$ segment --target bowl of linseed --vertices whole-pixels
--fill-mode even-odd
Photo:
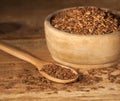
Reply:
[[[62,64],[76,68],[80,68],[103,67],[107,67],[115,65],[118,63],[120,52],[120,16],[118,11],[115,11],[104,8],[93,7],[89,6],[90,7],[75,7],[63,9],[55,12],[47,16],[44,23],[45,27],[45,34],[48,48],[53,59],[58,62]]]

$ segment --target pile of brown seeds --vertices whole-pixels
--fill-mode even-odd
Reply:
[[[51,24],[56,28],[63,31],[70,33],[86,35],[95,35],[108,34],[113,32],[120,31],[120,17],[111,13],[110,11],[106,11],[96,7],[85,7],[81,8],[79,7],[75,7],[77,8],[70,9],[60,12],[54,16],[51,20]]]
[[[53,77],[64,80],[73,79],[77,77],[78,76],[69,69],[65,68],[64,68],[61,66],[54,64],[46,64],[48,65],[44,65],[44,67],[40,70],[46,72],[47,74]]]

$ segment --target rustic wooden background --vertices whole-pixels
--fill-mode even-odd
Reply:
[[[10,44],[21,48],[38,57],[48,61],[53,61],[48,50],[45,42],[44,33],[44,20],[47,15],[59,9],[76,6],[95,6],[113,9],[120,11],[120,0],[0,0],[0,39]],[[5,53],[1,51],[0,52],[0,101],[38,101],[40,100],[45,101],[67,101],[65,100],[72,101],[79,101],[77,100],[86,101],[120,101],[120,84],[118,83],[111,83],[107,81],[108,75],[102,75],[100,76],[104,76],[105,80],[102,82],[92,85],[92,90],[90,86],[82,86],[78,83],[76,83],[69,85],[65,85],[57,84],[53,83],[53,86],[57,88],[59,91],[58,90],[57,94],[55,90],[46,90],[43,92],[35,80],[31,81],[30,82],[27,78],[27,72],[29,76],[33,76],[38,77],[39,75],[38,71],[30,64],[14,57]],[[116,68],[118,69],[109,68],[108,70],[112,71],[114,75],[120,75],[120,63]],[[29,84],[21,82],[22,81],[24,76],[28,83],[33,81],[33,84]],[[116,80],[120,82],[120,77]],[[65,87],[67,87],[66,91]],[[21,77],[22,74],[22,79]]]
[[[6,26],[1,23],[7,23],[6,25],[7,29],[9,30],[6,32],[0,30],[0,38],[11,39],[18,38],[16,39],[25,38],[37,38],[44,37],[44,27],[43,25],[45,17],[52,12],[56,11],[56,10],[68,7],[79,6],[95,6],[107,8],[118,10],[120,10],[120,0],[0,0],[0,23],[0,28]],[[21,30],[21,33],[20,31],[15,34],[11,31],[17,29],[16,26],[20,26]],[[10,24],[14,22],[16,24]],[[5,35],[1,33],[6,33]],[[10,34],[11,33],[13,34]]]

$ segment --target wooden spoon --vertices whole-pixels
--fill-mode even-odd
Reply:
[[[44,69],[44,65],[48,64],[52,64],[50,62],[46,62],[37,58],[34,56],[28,53],[27,52],[20,49],[16,47],[14,47],[6,43],[2,42],[0,42],[0,50],[1,50],[14,56],[30,63],[34,65],[39,71],[41,75],[50,80],[58,83],[70,83],[76,81],[78,77],[78,73],[73,69],[69,67],[64,66],[59,64],[55,64],[61,66],[62,68],[66,68],[69,69],[76,75],[75,78],[70,79],[66,80],[59,79],[51,76],[44,72],[45,71],[40,71],[43,67]]]

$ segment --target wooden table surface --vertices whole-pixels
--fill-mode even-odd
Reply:
[[[37,79],[41,78],[41,77],[39,73],[35,68],[34,66],[30,64],[12,56],[0,51],[0,101],[39,101],[39,100],[46,101],[67,101],[65,100],[72,101],[79,101],[77,100],[84,101],[120,101],[120,65],[119,63],[116,67],[108,68],[106,69],[108,70],[103,70],[100,75],[103,79],[102,81],[93,83],[94,84],[87,85],[81,84],[80,81],[70,84],[57,84],[52,82],[50,87],[46,87],[50,85],[45,84],[45,88],[41,88],[40,84],[41,85],[42,85],[40,80]],[[0,39],[14,46],[20,47],[21,49],[25,50],[39,58],[40,58],[47,61],[53,61],[47,48],[44,36],[44,27],[43,25],[45,17],[50,13],[58,9],[75,6],[83,6],[92,5],[113,9],[120,10],[120,1],[118,0],[99,0],[101,1],[95,0],[59,0],[61,1],[55,0],[34,0],[25,0],[27,1],[22,0],[18,1],[19,0],[1,0],[0,7]],[[113,75],[111,76],[116,80],[109,79],[109,75]],[[34,77],[31,82],[31,77]]]

